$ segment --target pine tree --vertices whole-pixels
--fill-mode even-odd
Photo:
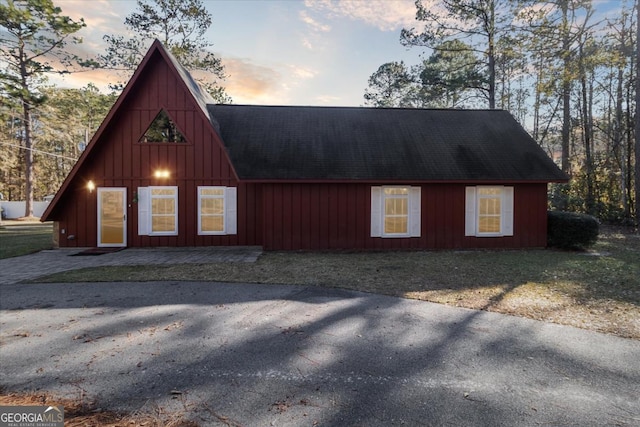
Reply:
[[[71,65],[80,59],[66,50],[67,44],[81,43],[81,39],[72,35],[85,26],[83,19],[77,22],[61,14],[61,9],[55,6],[51,0],[7,0],[7,4],[0,4],[0,47],[0,55],[5,65],[0,71],[0,81],[4,95],[19,100],[22,109],[21,116],[22,133],[21,137],[24,149],[25,167],[25,196],[26,202],[25,217],[33,216],[34,178],[34,142],[32,132],[32,110],[46,102],[46,98],[40,90],[47,73],[66,73]]]

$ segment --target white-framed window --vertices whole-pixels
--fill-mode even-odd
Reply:
[[[385,238],[402,237],[420,237],[420,229],[421,221],[420,208],[421,188],[408,186],[375,186],[371,188],[371,237],[381,237]]]
[[[178,186],[151,186],[149,187],[139,187],[137,192],[138,206],[138,235],[163,236],[178,235]]]
[[[488,237],[492,237],[513,236],[513,222],[514,188],[507,186],[474,186],[472,187],[466,187],[465,236]]]
[[[197,190],[198,192],[198,235],[214,235],[237,234],[237,200],[237,192],[235,187],[213,186],[198,186]]]

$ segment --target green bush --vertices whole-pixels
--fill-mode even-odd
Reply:
[[[547,244],[551,247],[570,249],[584,249],[592,245],[597,241],[599,230],[599,225],[597,219],[589,215],[577,213],[558,211],[548,211],[548,220]]]

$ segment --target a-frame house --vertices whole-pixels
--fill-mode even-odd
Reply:
[[[546,245],[547,184],[568,179],[508,112],[497,110],[443,110],[273,106],[216,105],[160,42],[155,41],[41,219],[55,221],[54,238],[61,247],[235,246],[258,245],[268,249],[417,249],[493,247],[541,247]]]
[[[132,246],[259,245],[262,231],[257,220],[260,214],[256,185],[239,183],[207,109],[207,105],[213,103],[211,97],[199,87],[189,74],[159,42],[155,41],[44,214],[42,218],[55,220],[55,234],[61,246],[93,247],[98,246]],[[212,193],[210,198],[201,199],[206,204],[215,204],[220,197],[229,206],[234,204],[242,209],[242,213],[226,221],[222,230],[198,234],[198,223],[195,213],[199,201],[197,192],[199,187],[205,187],[200,191]],[[158,116],[167,118],[184,139],[180,142],[155,140],[145,137]],[[213,213],[205,221],[216,221],[217,215]],[[193,215],[180,214],[192,210]],[[237,234],[238,222],[242,223]]]

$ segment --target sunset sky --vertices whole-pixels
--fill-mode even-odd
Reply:
[[[213,45],[212,50],[223,61],[228,77],[225,83],[228,93],[236,104],[303,105],[325,105],[358,106],[364,104],[363,96],[368,77],[384,62],[404,60],[409,66],[418,63],[424,49],[403,47],[399,41],[401,29],[416,26],[414,0],[290,0],[286,1],[266,0],[203,0],[204,4],[213,17],[213,23],[206,36]],[[87,55],[103,53],[105,48],[102,38],[105,34],[126,34],[124,23],[125,17],[136,9],[136,0],[54,0],[64,14],[76,19],[83,17],[88,26],[78,33],[85,40],[81,48]],[[118,81],[115,77],[105,75],[104,71],[74,73],[62,79],[52,79],[53,83],[65,87],[80,87],[92,82],[101,88],[106,88],[106,83]],[[594,0],[598,18],[615,15],[622,0]]]

